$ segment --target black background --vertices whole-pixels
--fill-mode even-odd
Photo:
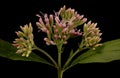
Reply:
[[[0,26],[0,38],[5,40],[11,42],[17,37],[15,33],[14,32],[21,29],[19,27],[21,24],[22,26],[29,23],[30,22],[33,24],[35,36],[35,40],[38,45],[43,48],[53,52],[54,53],[50,52],[53,56],[54,54],[55,56],[54,47],[46,47],[44,42],[42,40],[44,35],[42,35],[38,32],[35,22],[39,20],[38,19],[35,15],[39,13],[40,11],[44,13],[52,14],[55,12],[53,11],[58,11],[59,9],[65,5],[68,9],[70,7],[75,9],[78,13],[83,14],[89,19],[87,20],[91,20],[98,23],[98,27],[100,28],[102,33],[103,33],[102,38],[102,42],[120,38],[119,21],[119,2],[113,1],[109,1],[95,0],[97,1],[85,0],[51,0],[27,1],[23,1],[19,0],[21,1],[8,1],[0,2],[0,21],[1,19]],[[34,78],[38,76],[41,78],[57,78],[57,74],[56,69],[40,63],[30,62],[14,61],[4,58],[1,57],[0,60],[0,69],[4,69],[0,71],[7,74],[3,76],[7,76],[8,72],[13,73],[9,76],[11,77],[15,76],[14,74],[18,75],[22,77],[24,76],[22,75],[29,76],[34,76]],[[120,61],[114,61],[112,62],[103,64],[99,63],[89,64],[84,64],[78,65],[65,72],[64,77],[65,78],[80,78],[80,76],[84,77],[84,78],[88,76],[91,77],[104,77],[104,75],[109,76],[113,75],[114,72],[115,73],[114,76],[120,75],[116,73],[116,71],[120,72]],[[70,46],[69,44],[67,49],[72,48],[71,46],[75,46],[77,44],[71,44]],[[108,74],[106,73],[109,72]]]

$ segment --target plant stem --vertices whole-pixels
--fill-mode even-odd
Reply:
[[[63,76],[63,71],[60,69],[58,69],[58,78],[62,78]]]
[[[58,52],[58,66],[60,70],[61,68],[61,53]]]
[[[61,65],[61,58],[62,48],[62,44],[61,46],[57,46],[58,50],[58,78],[62,78],[63,74],[63,71]]]
[[[79,49],[74,53],[72,54],[74,55],[71,55],[71,58],[70,56],[64,65],[63,68],[64,70],[65,68],[69,63],[72,59],[80,50]]]
[[[56,69],[58,67],[56,61],[50,56],[52,55],[50,55],[45,51],[36,46],[35,45],[35,49],[39,51],[45,55],[51,60],[55,67]]]
[[[61,66],[61,53],[58,53],[58,78],[62,78],[63,74]]]
[[[66,67],[63,71],[64,72],[70,68],[76,65],[77,64],[79,64],[77,63],[73,65],[71,65]]]
[[[79,52],[87,48],[87,47],[79,49],[74,52],[73,55],[71,55],[71,57],[69,57],[65,64],[64,64],[63,69],[64,71],[70,68],[70,67],[72,67],[73,65],[72,66],[68,66],[69,63],[70,63],[70,61],[73,59],[74,56],[79,53]],[[68,66],[68,67],[67,66]],[[66,68],[67,67],[67,68]]]

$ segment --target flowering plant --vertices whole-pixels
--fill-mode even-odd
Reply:
[[[120,48],[117,46],[120,46],[120,39],[115,39],[117,40],[109,41],[102,44],[98,42],[102,41],[101,40],[101,36],[102,34],[97,26],[97,23],[94,23],[90,21],[87,22],[87,18],[83,17],[85,16],[83,15],[78,14],[75,10],[70,8],[66,9],[66,8],[64,5],[57,13],[56,11],[54,15],[50,14],[51,15],[45,14],[42,16],[38,14],[35,16],[39,17],[39,21],[35,23],[40,31],[46,33],[46,37],[44,37],[44,41],[45,41],[47,46],[54,45],[52,46],[56,46],[57,50],[57,54],[58,58],[57,61],[47,52],[36,45],[34,41],[33,28],[31,23],[25,25],[20,27],[22,31],[17,31],[16,33],[18,37],[19,38],[16,38],[12,45],[9,43],[2,40],[0,40],[0,56],[5,57],[10,59],[15,60],[32,61],[39,62],[47,64],[56,68],[58,72],[58,78],[62,78],[65,71],[74,66],[77,64],[85,63],[102,62],[109,62],[115,60],[119,60],[120,58]],[[78,43],[78,48],[75,50],[71,50],[68,54],[69,56],[64,64],[60,64],[62,63],[61,56],[64,51],[64,45],[68,44],[69,42],[67,41],[71,38],[75,38],[77,37],[82,38],[79,40],[81,40],[79,44]],[[32,52],[34,50],[38,50],[49,58],[51,62],[48,61],[44,58],[43,58]],[[21,54],[23,56],[17,55],[17,54]],[[83,52],[80,54],[81,51],[85,51]],[[17,53],[16,55],[15,52]],[[26,57],[21,57],[24,56]]]

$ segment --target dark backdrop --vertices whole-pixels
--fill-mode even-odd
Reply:
[[[20,30],[19,26],[22,25],[27,24],[30,22],[33,24],[35,36],[35,40],[38,45],[40,44],[40,48],[41,47],[45,49],[49,49],[47,50],[52,51],[54,52],[49,52],[56,57],[55,54],[54,49],[50,49],[55,47],[45,47],[45,45],[42,39],[44,35],[39,34],[41,33],[36,34],[37,32],[37,28],[35,24],[36,21],[38,21],[38,19],[35,15],[41,11],[41,12],[46,13],[55,13],[52,11],[58,11],[62,6],[66,5],[67,8],[71,7],[78,11],[78,13],[83,14],[89,19],[87,20],[92,20],[93,22],[97,22],[99,27],[103,33],[102,38],[102,42],[103,42],[115,39],[120,38],[119,21],[119,2],[113,1],[105,1],[99,0],[94,1],[88,0],[89,1],[83,0],[42,0],[36,1],[38,0],[28,1],[23,1],[19,0],[21,1],[8,1],[0,2],[0,21],[1,19],[0,26],[0,38],[10,42],[12,42],[16,36],[15,31]],[[13,73],[9,76],[13,77],[14,75],[15,74],[20,76],[23,77],[23,75],[28,76],[34,76],[34,78],[38,76],[40,76],[40,78],[56,78],[57,76],[56,69],[52,68],[47,65],[46,65],[39,63],[30,62],[14,61],[4,58],[1,57],[0,60],[0,69],[2,69],[4,70],[0,70],[2,73],[7,74],[10,72]],[[80,78],[80,76],[84,76],[84,78],[88,76],[91,77],[100,77],[98,76],[104,77],[104,75],[108,75],[107,76],[111,75],[116,71],[120,71],[119,64],[120,66],[120,61],[115,61],[108,63],[104,64],[98,63],[91,64],[87,64],[77,65],[78,66],[71,68],[68,72],[67,70],[63,78]],[[72,45],[68,45],[68,50],[71,46],[75,46],[77,44],[71,44]],[[106,72],[111,72],[108,74],[106,74]],[[116,73],[114,76],[118,75],[117,72]],[[96,74],[97,76],[93,75]]]

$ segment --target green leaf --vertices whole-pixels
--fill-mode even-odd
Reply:
[[[15,53],[17,49],[15,48],[17,47],[12,46],[11,43],[8,42],[1,39],[0,40],[0,56],[3,57],[13,60],[17,60],[28,61],[41,62],[42,63],[49,64],[49,62],[39,56],[32,52],[29,57],[24,57],[20,55]]]
[[[110,62],[116,60],[120,60],[120,39],[116,39],[116,40],[109,41],[104,43],[103,44],[100,48],[99,46],[96,50],[89,50],[86,52],[77,57],[72,63],[71,65],[74,65],[80,63],[97,63],[97,62],[101,63]]]

